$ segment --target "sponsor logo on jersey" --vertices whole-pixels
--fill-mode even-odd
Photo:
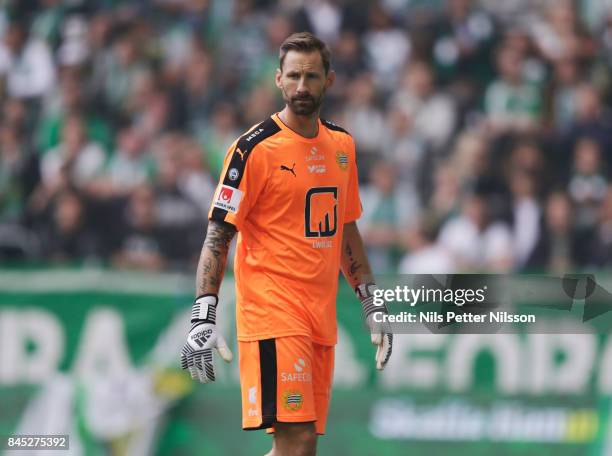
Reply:
[[[254,387],[250,387],[248,391],[248,399],[249,403],[254,404],[258,403],[257,402],[257,386],[252,386]]]
[[[246,139],[247,142],[249,142],[264,131],[264,129],[263,128],[259,128],[251,133]]]
[[[240,203],[242,196],[242,191],[239,190],[226,185],[222,185],[220,189],[217,197],[214,203],[214,207],[222,209],[232,213],[237,213]]]
[[[312,374],[308,372],[304,372],[306,365],[306,361],[302,358],[298,358],[293,366],[296,372],[281,372],[281,382],[312,382]]]
[[[239,176],[239,172],[238,169],[234,168],[231,168],[228,173],[228,175],[229,179],[233,181],[237,180]]]
[[[303,405],[303,396],[301,392],[296,390],[290,391],[288,390],[283,393],[282,397],[282,401],[284,406],[286,410],[291,411],[296,411],[301,409]]]
[[[235,151],[237,153],[240,155],[242,161],[244,161],[244,153],[241,149],[237,147]]]
[[[316,164],[312,165],[308,165],[308,169],[310,173],[321,174],[326,173],[326,165],[324,164]]]
[[[341,170],[347,170],[348,168],[348,158],[347,154],[342,151],[337,151],[336,154],[336,161]]]
[[[332,248],[333,244],[331,240],[324,240],[320,241],[315,241],[312,243],[312,247],[316,249]]]
[[[309,155],[306,156],[305,159],[307,162],[312,161],[321,161],[325,160],[325,155],[320,153],[316,147],[311,147]]]
[[[338,191],[337,187],[314,187],[309,189],[306,195],[305,206],[305,238],[320,238],[333,237],[337,231],[337,221]]]

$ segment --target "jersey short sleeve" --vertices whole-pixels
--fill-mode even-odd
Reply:
[[[222,221],[233,224],[240,231],[247,216],[257,199],[266,182],[266,170],[263,161],[258,157],[248,157],[248,161],[242,159],[244,152],[234,145],[228,152],[224,161],[224,165],[218,185],[214,195],[209,215],[209,220]]]
[[[349,181],[347,195],[345,210],[345,218],[344,223],[349,223],[358,219],[361,215],[362,211],[362,207],[359,195],[359,190],[358,175],[356,159],[356,151],[354,142],[351,137],[351,142],[352,152],[351,156]]]
[[[266,166],[265,157],[261,154],[257,154],[257,147],[267,138],[279,131],[278,126],[270,119],[253,128],[231,145],[227,152],[219,183],[215,192],[209,215],[209,220],[222,221],[231,223],[240,231],[251,209],[255,204],[267,180],[268,171]]]

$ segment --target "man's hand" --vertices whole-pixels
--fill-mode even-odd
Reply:
[[[230,362],[233,356],[222,336],[216,332],[216,310],[218,299],[216,295],[209,294],[199,297],[194,301],[191,321],[192,325],[187,337],[187,341],[181,351],[181,369],[188,369],[193,380],[198,380],[202,383],[209,383],[215,380],[215,376],[212,349],[217,349],[218,353],[226,362]]]
[[[355,288],[355,292],[361,303],[365,321],[371,332],[371,341],[377,348],[375,357],[377,370],[383,370],[391,355],[392,351],[393,336],[388,322],[376,322],[373,316],[377,313],[388,314],[388,309],[384,304],[379,306],[375,305],[373,301],[373,296],[374,290],[378,287],[373,283],[359,285]]]

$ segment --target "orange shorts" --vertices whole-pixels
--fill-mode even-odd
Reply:
[[[242,424],[244,430],[268,429],[268,432],[274,432],[274,422],[315,422],[317,434],[324,434],[329,405],[334,363],[334,346],[326,346],[315,344],[307,336],[287,336],[273,339],[243,342],[239,340],[239,362],[242,399]]]

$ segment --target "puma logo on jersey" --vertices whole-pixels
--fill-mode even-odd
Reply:
[[[294,176],[295,177],[297,177],[295,172],[294,169],[295,168],[295,164],[294,162],[292,168],[286,167],[288,166],[282,165],[280,166],[280,170],[283,170],[291,172]]]
[[[241,149],[237,147],[235,151],[237,153],[240,155],[242,161],[244,161],[244,152],[240,150]]]

